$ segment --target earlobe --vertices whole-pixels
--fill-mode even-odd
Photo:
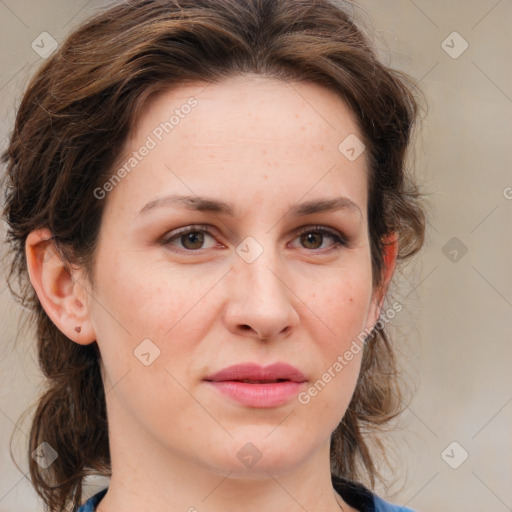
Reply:
[[[70,339],[80,344],[86,345],[95,341],[95,335],[90,318],[88,294],[79,271],[69,271],[51,239],[51,232],[47,229],[41,229],[32,232],[27,236],[25,247],[27,266],[30,280],[44,309],[54,324]]]

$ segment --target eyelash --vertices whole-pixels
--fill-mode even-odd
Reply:
[[[323,226],[305,226],[298,231],[295,238],[300,236],[305,233],[320,233],[323,235],[327,235],[335,241],[327,250],[323,249],[312,249],[308,252],[320,252],[324,254],[334,251],[349,247],[350,246],[349,241],[340,234]],[[186,234],[200,232],[204,232],[212,237],[216,237],[209,225],[191,225],[174,231],[170,235],[163,238],[161,242],[162,245],[171,245],[172,241]],[[181,251],[191,253],[200,253],[201,249],[194,250],[183,248],[179,248]]]

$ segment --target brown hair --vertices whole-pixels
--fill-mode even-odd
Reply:
[[[406,152],[419,111],[413,83],[406,76],[381,64],[367,37],[358,29],[349,10],[328,0],[135,0],[120,3],[80,25],[40,68],[28,86],[21,103],[10,142],[1,159],[7,164],[4,216],[9,226],[7,239],[11,246],[10,290],[23,305],[30,307],[37,326],[38,360],[49,386],[38,402],[30,434],[29,462],[33,485],[50,512],[81,504],[83,477],[94,474],[110,475],[110,458],[104,390],[100,370],[98,344],[82,346],[69,340],[46,315],[28,278],[24,243],[29,232],[44,227],[50,230],[54,244],[66,262],[84,266],[90,281],[104,204],[92,194],[112,173],[125,141],[136,123],[144,104],[158,92],[191,81],[218,82],[229,76],[247,72],[287,80],[311,81],[335,92],[350,106],[360,127],[369,160],[368,217],[374,287],[381,283],[384,235],[397,232],[400,263],[416,253],[424,243],[425,215],[418,189],[406,169]],[[401,412],[402,400],[394,351],[385,328],[373,329],[365,345],[360,376],[349,409],[331,437],[331,461],[333,474],[354,481],[369,481],[372,488],[378,473],[375,459],[370,453],[367,436]],[[58,458],[46,469],[41,468],[30,455],[43,440],[58,452]],[[16,276],[19,288],[17,293],[11,284]]]

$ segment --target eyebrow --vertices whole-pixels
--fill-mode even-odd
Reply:
[[[192,195],[181,195],[174,194],[157,198],[149,202],[139,211],[138,216],[158,207],[169,206],[180,206],[190,210],[199,211],[205,211],[224,214],[235,217],[235,208],[233,204],[224,201],[209,197]],[[347,197],[340,196],[335,198],[327,199],[314,200],[290,205],[288,215],[297,216],[304,216],[324,212],[332,212],[342,210],[349,210],[359,214],[363,218],[362,211],[356,203]]]

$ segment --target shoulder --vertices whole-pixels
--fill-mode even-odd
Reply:
[[[373,495],[375,508],[374,509],[375,512],[415,512],[409,508],[402,506],[394,505],[387,502],[375,495]]]
[[[347,504],[361,512],[415,512],[403,506],[394,505],[387,502],[373,493],[361,484],[349,481],[331,474],[333,486],[337,492],[341,495]]]
[[[385,501],[361,485],[337,477],[333,475],[332,479],[335,489],[349,505],[356,507],[362,512],[415,512],[412,510],[402,506],[393,505]],[[108,488],[106,488],[93,495],[75,512],[94,512],[98,504],[107,492]]]
[[[94,512],[98,504],[107,492],[108,487],[95,494],[90,498],[82,505],[78,508],[76,512]]]

